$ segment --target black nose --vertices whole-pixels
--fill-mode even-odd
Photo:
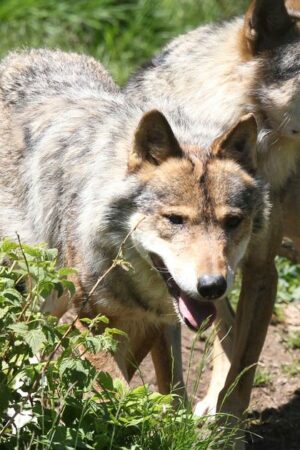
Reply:
[[[203,298],[212,300],[220,298],[225,293],[227,288],[227,284],[226,280],[223,276],[215,275],[203,275],[198,281],[197,289],[199,293]]]

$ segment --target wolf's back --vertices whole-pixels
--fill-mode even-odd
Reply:
[[[184,109],[191,117],[195,118],[207,128],[214,124],[219,128],[219,135],[234,124],[244,112],[244,105],[248,103],[248,85],[241,81],[243,73],[249,71],[252,76],[252,66],[245,65],[241,58],[237,38],[240,34],[243,24],[243,18],[237,18],[232,21],[200,27],[176,38],[167,45],[148,65],[141,69],[130,79],[125,91],[134,98],[146,98],[152,100],[154,104],[162,98],[170,98]],[[214,127],[212,135],[216,132]]]
[[[8,104],[19,108],[31,102],[40,102],[44,98],[54,96],[64,96],[71,100],[80,97],[96,97],[104,92],[117,93],[118,89],[111,77],[102,65],[94,59],[90,57],[73,53],[67,53],[57,50],[55,51],[43,49],[24,51],[11,53],[0,63],[0,82],[1,100]]]
[[[0,238],[7,236],[15,236],[16,230],[26,242],[46,241],[51,245],[57,246],[65,211],[69,208],[71,200],[88,177],[89,167],[92,163],[96,149],[92,155],[91,148],[92,136],[96,134],[107,114],[107,109],[118,95],[118,88],[100,63],[91,58],[76,54],[45,50],[33,50],[9,54],[0,64]]]

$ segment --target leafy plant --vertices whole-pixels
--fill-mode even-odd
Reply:
[[[300,278],[300,265],[292,263],[287,259],[279,256],[276,260],[277,268],[279,277],[277,299],[278,302],[289,302],[297,300],[300,301],[300,286],[299,282]]]
[[[223,428],[208,418],[196,419],[189,408],[184,407],[178,398],[179,407],[175,410],[172,406],[177,395],[163,395],[151,392],[146,384],[131,390],[119,379],[113,380],[109,374],[97,371],[88,359],[82,358],[86,352],[116,351],[116,342],[114,337],[118,331],[109,328],[101,335],[94,335],[90,332],[102,321],[107,322],[106,318],[84,319],[88,331],[82,334],[71,324],[59,324],[56,318],[41,314],[40,305],[48,295],[61,295],[66,292],[72,297],[75,288],[67,278],[75,270],[63,268],[57,269],[57,251],[40,246],[34,248],[5,240],[0,245],[0,259],[5,262],[0,269],[0,449],[87,449],[160,450],[216,449],[231,448],[235,430]]]

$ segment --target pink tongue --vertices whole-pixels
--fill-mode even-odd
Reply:
[[[179,299],[179,309],[180,313],[184,320],[186,324],[196,331],[201,327],[206,320],[206,328],[212,324],[216,317],[216,308],[213,302],[207,302],[197,301],[187,296],[181,291]]]

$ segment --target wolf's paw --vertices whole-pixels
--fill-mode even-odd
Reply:
[[[208,396],[206,396],[203,400],[198,402],[195,407],[194,412],[194,413],[197,417],[201,417],[207,415],[215,415],[216,413],[216,400],[215,400]]]

